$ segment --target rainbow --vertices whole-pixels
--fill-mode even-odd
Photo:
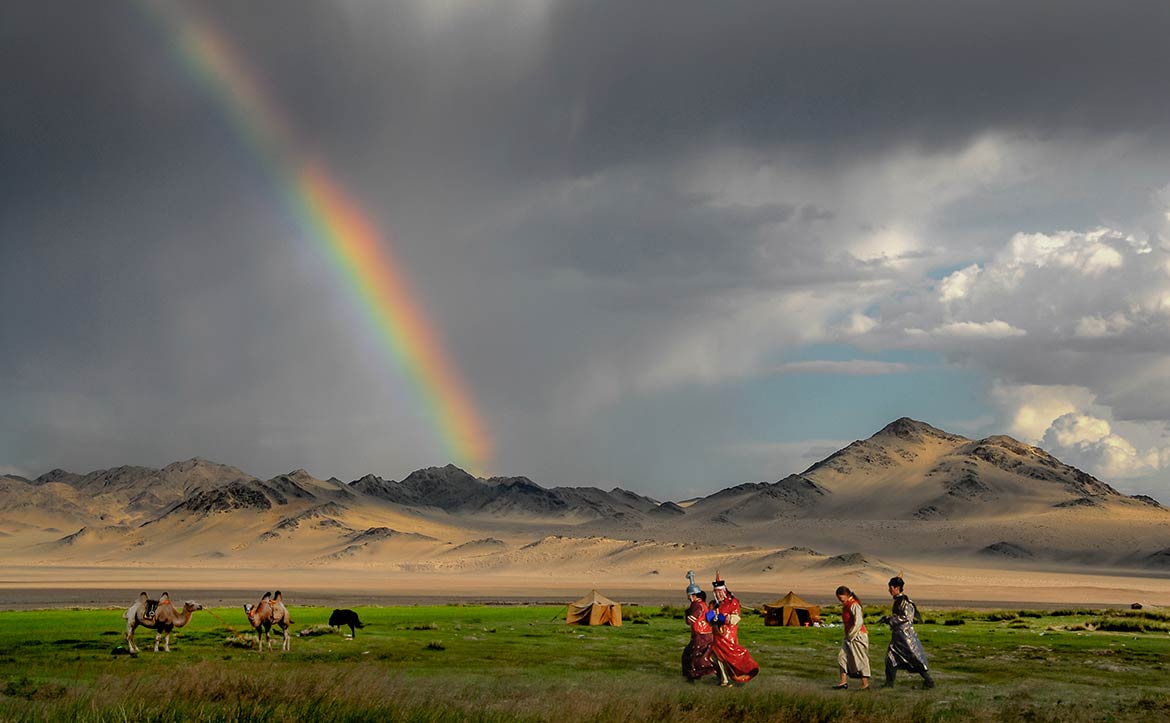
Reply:
[[[205,21],[167,1],[140,0],[143,8],[165,28],[175,54],[189,73],[209,93],[233,129],[268,174],[302,232],[323,251],[339,277],[352,290],[384,346],[414,384],[453,461],[475,474],[483,474],[491,455],[491,445],[472,398],[434,329],[417,303],[385,238],[322,164],[308,161],[309,155],[295,139],[291,125],[267,98],[221,32]]]

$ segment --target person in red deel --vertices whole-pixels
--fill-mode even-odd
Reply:
[[[725,687],[737,683],[746,683],[758,674],[759,667],[750,654],[738,641],[738,625],[740,621],[741,606],[737,598],[728,591],[725,583],[716,571],[716,578],[713,584],[715,600],[707,614],[707,620],[713,624],[715,631],[713,649],[715,661],[720,677],[720,685]]]
[[[706,602],[706,593],[702,591],[695,581],[693,571],[688,571],[687,575],[690,583],[686,590],[690,604],[686,617],[686,621],[691,630],[691,641],[684,649],[682,657],[682,666],[683,674],[689,682],[693,683],[705,675],[712,675],[717,671],[711,657],[711,649],[713,642],[712,628],[706,617],[708,610]]]

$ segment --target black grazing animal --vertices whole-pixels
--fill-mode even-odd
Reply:
[[[351,628],[351,637],[355,636],[356,632],[355,628],[363,628],[364,624],[360,620],[358,615],[355,611],[348,609],[334,609],[329,620],[329,625],[333,627],[348,626]]]

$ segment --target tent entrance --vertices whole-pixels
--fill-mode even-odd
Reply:
[[[798,626],[805,627],[814,625],[821,622],[819,606],[810,604],[800,599],[794,592],[790,592],[779,600],[764,605],[765,615],[765,625],[776,626]]]
[[[567,607],[566,624],[602,625],[622,626],[621,605],[592,590],[589,594],[577,601],[569,604]]]

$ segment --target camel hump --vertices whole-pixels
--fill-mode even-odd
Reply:
[[[275,590],[274,596],[273,596],[275,600],[280,601],[282,600],[282,595],[281,591],[277,590],[276,592]]]
[[[266,600],[268,600],[272,598],[272,593],[270,592],[266,592],[262,595],[261,600],[262,602]]]
[[[138,601],[140,604],[145,603],[148,599],[148,594],[143,590],[138,597]]]

